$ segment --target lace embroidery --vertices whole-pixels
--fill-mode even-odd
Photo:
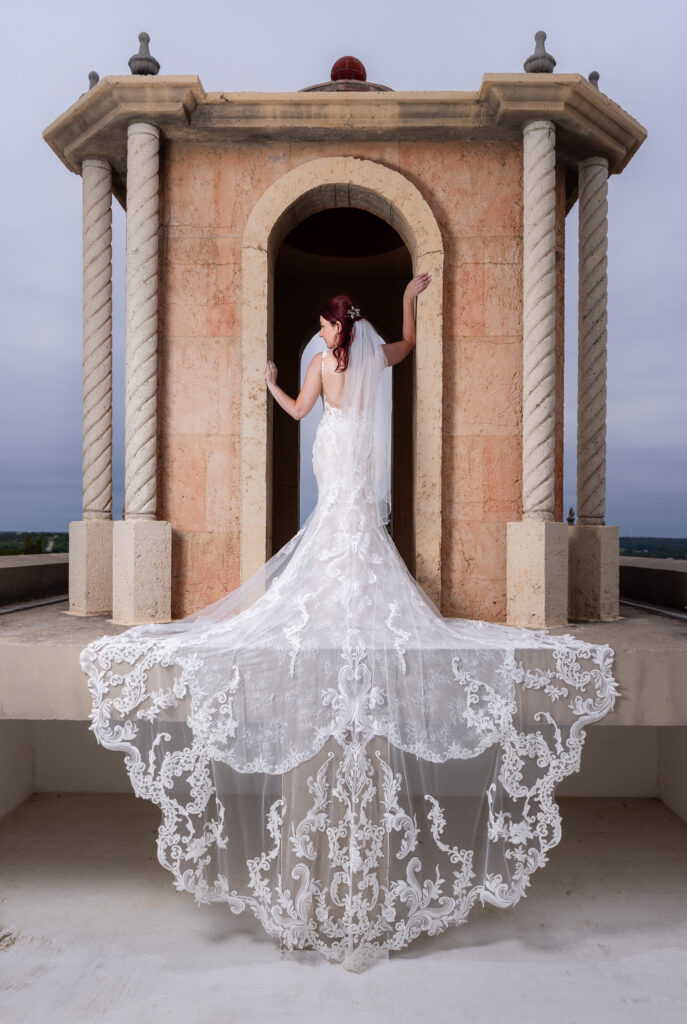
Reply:
[[[79,655],[92,699],[91,729],[102,746],[121,751],[135,793],[155,803],[163,812],[157,840],[158,857],[179,890],[192,893],[198,903],[223,902],[236,914],[249,910],[285,949],[311,948],[355,971],[427,934],[464,922],[476,901],[506,908],[517,903],[561,836],[561,818],[554,797],[556,785],[579,768],[586,726],[609,713],[617,693],[610,647],[490,623],[442,618],[410,577],[380,520],[375,491],[360,453],[358,429],[342,410],[327,406],[323,391],[324,412],[312,447],[319,502],[307,525],[283,548],[268,574],[187,621],[141,627],[93,641]],[[454,793],[449,787],[473,776],[475,789]]]
[[[197,658],[179,659],[172,643],[167,650],[141,642],[142,663],[127,682],[107,668],[115,662],[133,661],[137,646],[112,638],[94,642],[81,654],[94,702],[91,727],[103,745],[127,751],[126,763],[136,794],[158,802],[165,815],[158,836],[159,861],[173,873],[177,889],[193,893],[198,903],[225,901],[235,913],[249,908],[270,934],[280,938],[289,950],[309,946],[356,971],[391,950],[402,948],[420,933],[434,934],[464,920],[476,899],[502,907],[513,906],[526,891],[533,871],[547,862],[547,851],[560,840],[560,816],[552,797],[554,785],[579,767],[585,723],[600,717],[612,704],[615,692],[607,649],[581,644],[571,653],[563,638],[548,638],[560,679],[578,691],[593,683],[595,694],[583,701],[579,695],[568,703],[576,719],[566,744],[551,714],[539,715],[548,730],[527,736],[514,725],[514,700],[493,693],[453,667],[458,682],[470,692],[469,717],[490,742],[498,739],[504,754],[498,783],[513,802],[513,810],[500,810],[497,782],[488,788],[488,842],[504,844],[505,858],[516,864],[510,882],[499,873],[487,873],[482,883],[476,883],[472,851],[442,841],[447,816],[437,797],[426,793],[428,838],[456,869],[451,871],[449,887],[437,869],[433,877],[421,877],[423,858],[416,853],[423,834],[416,817],[398,803],[401,778],[376,746],[382,734],[378,710],[386,703],[382,689],[373,685],[367,650],[359,631],[349,629],[343,641],[337,687],[322,692],[322,703],[334,712],[329,733],[341,747],[337,759],[330,750],[306,784],[313,802],[301,819],[291,821],[288,840],[299,888],[297,894],[267,880],[282,847],[283,825],[288,809],[285,799],[276,799],[267,811],[265,826],[273,847],[248,860],[249,893],[233,891],[222,874],[209,883],[205,873],[210,847],[226,845],[224,807],[193,836],[179,830],[188,814],[208,806],[214,789],[208,765],[239,725],[227,694],[203,704],[187,720],[196,738],[191,747],[158,757],[156,740],[145,763],[131,743],[136,729],[123,730],[112,722],[112,712],[136,711],[136,719],[150,718],[155,710],[171,706],[171,695],[145,691],[142,675],[155,664],[177,664],[182,670],[173,687],[177,701],[184,697],[201,665]],[[313,836],[329,828],[332,800],[343,806],[345,812],[329,842],[330,886],[316,878],[308,866],[316,857]],[[528,688],[547,693],[549,673],[528,673],[509,649],[501,663],[502,674],[513,686],[526,677]],[[403,878],[391,880],[383,853],[384,840],[398,833],[397,861],[407,861]],[[185,804],[170,793],[170,781],[181,772],[193,781],[192,798]],[[379,779],[381,814],[371,821],[364,810],[376,793],[375,779]],[[526,767],[534,762],[547,770],[532,786],[523,782]],[[333,761],[337,770],[333,788],[325,778]],[[241,683],[236,671],[229,689],[235,695]],[[340,921],[331,912],[344,904],[347,910]],[[277,920],[272,911],[274,898],[281,909]],[[432,760],[437,753],[425,748],[422,755]],[[293,766],[292,758],[279,767],[286,772]],[[592,662],[584,672],[578,658]],[[121,691],[119,698],[108,697],[110,690]],[[339,890],[344,885],[347,894],[343,904]]]

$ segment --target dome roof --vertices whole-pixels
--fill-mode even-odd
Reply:
[[[358,58],[348,55],[338,59],[332,67],[330,81],[306,87],[298,91],[393,91],[390,87],[367,81],[367,74],[364,65]]]

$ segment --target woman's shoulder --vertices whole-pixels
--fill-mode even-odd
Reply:
[[[337,361],[336,357],[331,350],[324,350],[319,358],[321,358],[323,367],[331,371],[336,369],[337,365]]]
[[[308,372],[312,370],[313,372],[316,368],[318,375],[320,372],[320,368],[323,362],[323,358],[326,353],[322,352],[317,352],[311,359],[308,365]]]

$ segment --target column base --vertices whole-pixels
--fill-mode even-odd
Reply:
[[[585,621],[609,621],[619,618],[619,526],[574,525],[569,527],[569,613],[572,619]]]
[[[113,520],[104,518],[69,522],[69,614],[85,616],[108,614],[112,608],[112,564]]]
[[[170,523],[156,520],[129,519],[115,522],[113,534],[113,585],[112,622],[120,624],[133,625],[154,622],[171,622],[171,567],[172,533]]]
[[[507,524],[507,622],[512,625],[540,628],[567,624],[568,602],[568,524],[551,521],[525,520]]]

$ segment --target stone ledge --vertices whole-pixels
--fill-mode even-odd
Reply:
[[[86,720],[90,709],[90,698],[85,677],[78,661],[80,651],[89,641],[105,634],[117,635],[125,630],[105,617],[82,618],[68,615],[65,606],[53,605],[14,613],[4,617],[0,639],[0,719],[37,719]],[[551,634],[570,633],[591,643],[609,643],[615,652],[615,673],[622,695],[613,711],[599,725],[687,726],[687,627],[682,622],[622,606],[623,617],[616,621],[552,628]]]
[[[480,140],[520,140],[524,122],[535,119],[552,119],[557,123],[557,146],[561,160],[576,163],[585,157],[603,155],[609,160],[609,173],[620,173],[648,135],[641,124],[579,74],[484,74],[479,91],[331,92],[205,92],[198,76],[105,76],[44,130],[43,138],[70,170],[80,174],[83,159],[101,157],[113,165],[115,193],[122,200],[126,173],[126,136],[128,124],[135,120],[150,121],[158,125],[165,140],[211,144],[285,140]]]
[[[640,123],[581,75],[571,74],[484,74],[479,96],[493,113],[502,129],[509,125],[515,125],[519,134],[525,121],[543,118],[555,121],[557,157],[576,163],[587,156],[605,156],[609,162],[609,173],[620,173],[646,138],[648,133]]]
[[[136,120],[157,124],[165,138],[181,136],[188,125],[193,111],[207,96],[197,76],[106,76],[83,95],[43,131],[43,138],[69,169],[80,175],[82,160],[92,158],[107,159],[113,168],[113,192],[124,206],[128,125]]]

